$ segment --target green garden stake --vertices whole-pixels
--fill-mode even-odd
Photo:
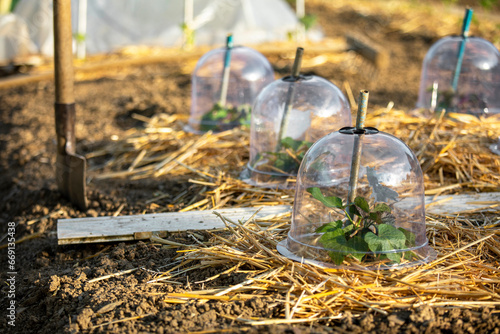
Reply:
[[[358,108],[356,122],[354,137],[353,153],[350,174],[348,193],[348,204],[354,203],[356,197],[357,189],[357,182],[359,175],[360,161],[361,157],[362,143],[361,141],[364,135],[364,124],[366,116],[369,92],[365,90],[360,92],[358,104]]]
[[[296,55],[292,69],[291,76],[287,78],[284,78],[284,81],[288,79],[291,83],[288,89],[287,96],[285,101],[285,105],[278,137],[277,150],[278,152],[281,146],[281,141],[286,134],[287,129],[290,121],[289,116],[292,109],[293,105],[292,101],[295,94],[296,85],[294,84],[300,79],[300,74],[302,59],[304,51],[303,47],[298,47],[296,51]]]
[[[219,105],[224,107],[226,104],[227,94],[229,79],[230,71],[231,53],[233,46],[233,38],[232,34],[227,35],[226,45],[226,49],[224,62],[224,66],[222,80],[221,88]]]
[[[464,56],[465,50],[466,45],[469,34],[469,30],[473,12],[473,9],[467,8],[464,18],[462,28],[462,34],[461,32],[462,40],[459,49],[457,58],[457,62],[455,72],[453,77],[452,84],[453,92],[457,92],[459,76],[460,76],[461,69]]]

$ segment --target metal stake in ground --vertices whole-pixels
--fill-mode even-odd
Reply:
[[[467,41],[469,33],[469,30],[473,12],[472,8],[467,8],[464,18],[462,28],[462,35],[461,33],[462,40],[458,51],[456,69],[453,77],[452,84],[453,92],[456,93],[458,86],[458,82],[461,70],[463,60]]]
[[[87,206],[87,201],[85,193],[85,183],[86,161],[83,157],[75,154],[75,105],[74,100],[72,46],[71,5],[71,0],[54,0],[53,5],[54,31],[54,60],[55,82],[55,117],[57,141],[56,178],[59,191],[81,209],[85,210]]]
[[[356,197],[357,189],[357,180],[358,182],[360,164],[362,145],[362,139],[364,135],[364,122],[366,117],[367,107],[369,92],[365,90],[360,92],[356,122],[356,125],[354,133],[354,139],[352,160],[351,165],[349,185],[348,192],[348,204],[353,203]]]
[[[233,46],[233,38],[232,34],[227,35],[226,45],[226,49],[224,61],[224,66],[222,80],[219,105],[224,107],[226,104],[227,94],[229,79],[230,71],[231,53]]]
[[[293,106],[293,98],[295,94],[296,85],[295,84],[299,79],[302,60],[304,49],[299,46],[296,51],[296,55],[292,69],[291,75],[289,78],[290,82],[291,82],[287,92],[283,114],[279,131],[277,147],[278,152],[281,146],[281,141],[286,134],[288,126],[290,121],[289,117]]]

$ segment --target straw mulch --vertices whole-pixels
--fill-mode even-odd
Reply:
[[[486,220],[480,226],[474,225],[477,221],[458,219],[437,220],[430,217],[428,227],[431,245],[440,253],[438,260],[419,267],[394,271],[362,271],[325,269],[292,261],[276,253],[276,243],[286,235],[289,218],[283,217],[263,222],[230,222],[221,217],[227,224],[230,234],[222,236],[214,233],[208,242],[179,250],[180,265],[159,275],[149,283],[175,280],[180,275],[188,275],[195,270],[222,266],[221,273],[196,283],[206,283],[216,279],[222,274],[246,272],[248,279],[239,284],[195,291],[165,294],[165,301],[172,303],[186,303],[193,300],[200,301],[215,300],[226,301],[247,300],[260,296],[280,294],[276,301],[284,306],[284,317],[271,319],[236,318],[232,320],[255,325],[304,322],[338,319],[346,315],[346,311],[355,316],[370,310],[386,315],[396,309],[423,306],[472,308],[477,307],[497,307],[500,303],[500,297],[497,293],[500,281],[500,269],[497,261],[499,250],[498,236],[499,228]]]
[[[200,209],[209,209],[220,206],[221,195],[233,197],[225,202],[235,206],[255,206],[254,200],[258,199],[259,204],[290,204],[290,197],[282,198],[284,194],[290,194],[294,192],[265,190],[249,186],[238,179],[248,160],[249,140],[248,130],[239,128],[215,134],[208,133],[199,136],[182,130],[187,120],[186,116],[162,114],[149,118],[139,115],[132,116],[144,122],[144,128],[135,128],[128,131],[123,138],[113,137],[111,143],[87,155],[87,158],[107,157],[106,162],[93,168],[93,179],[122,178],[137,179],[162,177],[168,175],[169,179],[185,176],[190,177],[191,182],[207,186],[206,197],[211,200],[196,207]],[[394,110],[390,106],[369,112],[366,123],[401,139],[414,151],[420,162],[425,176],[426,195],[438,195],[444,193],[470,191],[476,192],[487,191],[498,191],[500,187],[500,160],[488,147],[500,138],[500,115],[479,119],[474,116],[464,114],[434,115],[418,110],[408,113],[401,110]]]
[[[416,267],[389,271],[363,271],[327,269],[292,261],[280,255],[276,250],[276,244],[285,238],[290,224],[290,214],[261,221],[232,222],[221,216],[227,227],[224,231],[209,231],[210,238],[202,239],[193,234],[196,244],[183,246],[171,241],[154,237],[152,241],[178,249],[178,265],[158,275],[150,283],[172,282],[192,272],[213,267],[220,269],[220,273],[196,283],[207,283],[215,280],[222,274],[246,273],[247,279],[239,284],[183,293],[168,293],[164,295],[165,302],[176,303],[244,300],[271,294],[283,308],[282,316],[274,319],[232,318],[238,322],[256,325],[266,324],[329,321],[350,315],[357,316],[369,310],[385,315],[397,309],[422,306],[464,308],[488,307],[497,308],[500,304],[500,265],[498,261],[500,254],[500,211],[498,202],[491,205],[495,212],[469,212],[451,217],[427,215],[427,233],[430,245],[438,252],[438,258],[434,262]],[[142,129],[132,129],[124,138],[117,138],[110,144],[88,155],[88,158],[107,157],[108,161],[93,173],[93,179],[120,178],[137,179],[162,177],[187,179],[203,188],[200,197],[182,210],[286,204],[293,204],[293,190],[276,190],[253,187],[238,180],[238,175],[248,161],[248,130],[237,129],[217,134],[194,135],[182,131],[186,120],[180,116],[158,115],[149,119],[141,118],[146,126]],[[472,191],[500,191],[500,159],[487,148],[500,136],[500,116],[481,119],[466,115],[423,116],[419,110],[409,113],[387,107],[370,112],[366,125],[376,127],[404,140],[415,152],[425,173],[426,194],[433,195]],[[149,200],[160,203],[162,194]],[[179,194],[173,202],[187,195]]]

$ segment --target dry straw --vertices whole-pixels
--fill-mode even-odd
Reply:
[[[146,124],[144,129],[132,129],[122,138],[118,138],[102,148],[87,155],[89,159],[101,157],[109,157],[106,162],[93,168],[93,179],[123,178],[136,179],[161,177],[167,175],[169,179],[177,177],[188,177],[191,183],[206,186],[204,198],[199,200],[191,209],[209,209],[226,205],[236,206],[270,205],[290,203],[292,192],[265,190],[249,186],[238,179],[239,174],[247,162],[248,158],[249,137],[247,130],[239,128],[215,134],[209,132],[202,135],[189,134],[182,130],[185,116],[160,114],[150,118],[135,116]],[[425,187],[427,195],[436,195],[454,192],[472,191],[476,192],[498,190],[500,186],[500,159],[490,151],[489,145],[500,138],[500,115],[479,119],[474,116],[463,114],[423,116],[417,110],[412,114],[388,108],[382,108],[369,113],[366,126],[374,126],[405,141],[416,154],[425,174]]]
[[[427,216],[427,234],[430,244],[438,253],[438,258],[429,264],[396,270],[365,271],[327,269],[308,264],[294,262],[276,252],[276,244],[285,238],[289,228],[290,215],[259,221],[233,222],[222,216],[227,228],[220,231],[209,231],[210,239],[203,242],[197,239],[193,245],[156,238],[151,241],[172,248],[178,248],[178,265],[157,275],[149,284],[172,283],[205,268],[217,268],[219,273],[195,283],[204,284],[215,281],[225,274],[245,273],[247,278],[238,284],[181,293],[168,293],[164,295],[165,302],[176,303],[246,300],[263,296],[273,296],[284,311],[278,318],[264,319],[225,316],[235,321],[250,325],[327,321],[344,317],[347,312],[355,316],[370,310],[385,315],[397,309],[428,305],[434,307],[458,308],[499,307],[500,303],[500,266],[497,259],[500,255],[500,222],[498,202],[494,212],[465,212],[452,217]],[[167,197],[170,203],[182,201],[188,203],[184,210],[265,205],[292,204],[294,190],[277,190],[252,187],[240,181],[238,177],[248,158],[248,132],[244,129],[236,129],[217,134],[192,135],[182,131],[183,120],[177,116],[158,115],[148,119],[142,118],[146,128],[132,130],[124,137],[91,154],[88,158],[103,156],[111,157],[102,167],[94,172],[94,179],[125,177],[133,179],[162,177],[167,174],[169,179],[189,180],[192,184],[202,188],[202,192],[193,197],[186,191],[176,194],[161,194],[150,199],[149,203],[160,202]],[[384,107],[371,113],[367,123],[404,140],[415,152],[424,170],[426,194],[433,195],[470,191],[498,191],[500,187],[500,159],[487,148],[500,136],[500,117],[478,118],[466,115],[421,116],[418,111],[412,114]]]
[[[490,215],[455,218],[429,217],[428,232],[431,244],[439,253],[438,259],[428,264],[416,267],[396,270],[367,271],[327,269],[311,265],[294,262],[280,255],[275,249],[276,243],[284,238],[289,224],[282,224],[290,217],[279,217],[264,221],[249,220],[245,222],[234,222],[219,216],[227,225],[227,232],[210,233],[213,237],[205,243],[186,247],[179,251],[178,259],[183,261],[177,266],[159,275],[149,283],[173,279],[207,268],[220,268],[219,273],[196,283],[205,283],[218,279],[222,274],[237,273],[247,273],[247,279],[238,284],[181,293],[166,293],[163,300],[170,303],[206,302],[213,300],[228,302],[272,295],[284,308],[283,317],[272,319],[254,319],[234,317],[235,321],[256,325],[283,323],[309,322],[340,318],[348,311],[355,316],[369,310],[386,315],[395,309],[416,307],[426,305],[438,307],[459,308],[496,307],[500,305],[499,285],[500,281],[500,268],[497,260],[500,246],[498,241],[499,227],[491,222],[499,216]]]

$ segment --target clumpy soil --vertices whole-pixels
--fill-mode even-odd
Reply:
[[[4,283],[7,278],[7,251],[5,247],[0,252],[2,282],[0,300],[0,330],[21,333],[74,333],[78,332],[171,333],[200,331],[251,333],[498,333],[500,326],[499,314],[490,309],[419,308],[399,310],[386,316],[369,311],[358,318],[347,313],[342,319],[310,325],[283,325],[252,327],[233,321],[234,317],[278,318],[284,315],[283,295],[271,294],[246,301],[170,304],[163,301],[162,294],[238,284],[247,278],[244,274],[229,274],[205,284],[197,282],[228,269],[221,266],[194,272],[171,283],[147,284],[158,272],[175,266],[175,250],[162,248],[147,242],[136,242],[62,246],[57,246],[56,219],[112,215],[122,206],[121,215],[128,215],[182,209],[187,203],[170,206],[167,198],[160,207],[146,203],[155,191],[166,191],[174,195],[186,191],[196,194],[197,189],[184,178],[165,177],[138,181],[120,180],[92,181],[88,187],[89,209],[81,212],[60,195],[54,183],[55,137],[53,111],[54,83],[48,80],[0,89],[0,245],[6,244],[7,222],[16,223],[16,238],[33,237],[16,245],[16,327],[7,326],[8,286]],[[150,116],[159,113],[188,115],[190,103],[190,75],[183,70],[183,60],[164,63],[129,66],[110,72],[95,73],[95,78],[79,80],[75,85],[78,151],[85,154],[105,144],[112,135],[123,135],[127,129],[138,125],[132,114]],[[306,70],[331,80],[340,87],[348,80],[353,92],[370,89],[370,106],[385,106],[392,101],[395,108],[411,110],[416,103],[422,61],[426,51],[440,37],[428,31],[401,32],[388,27],[392,18],[381,12],[376,15],[368,15],[349,6],[341,6],[335,11],[324,1],[311,1],[307,11],[317,15],[326,37],[338,38],[349,32],[364,34],[390,54],[390,66],[383,71],[376,71],[371,64],[358,62],[353,66],[328,63]],[[273,55],[270,59],[280,78],[288,69],[283,69],[284,59]],[[127,274],[93,282],[92,279],[129,269]]]

